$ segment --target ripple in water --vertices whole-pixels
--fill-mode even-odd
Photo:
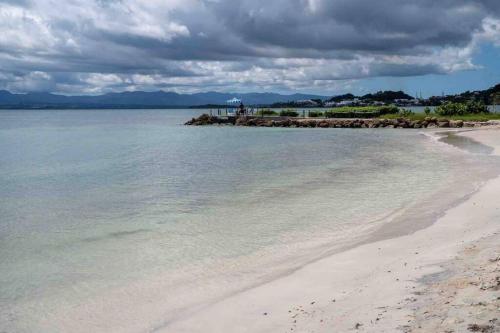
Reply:
[[[390,223],[408,228],[409,217],[423,217],[413,225],[417,227],[432,217],[411,209],[425,202],[430,211],[443,202],[450,203],[464,195],[476,184],[489,177],[497,159],[483,156],[480,166],[475,157],[436,143],[414,130],[346,129],[282,129],[276,128],[186,127],[179,125],[196,114],[189,110],[93,110],[41,111],[0,111],[0,252],[0,327],[8,331],[88,331],[100,326],[103,331],[117,328],[137,330],[153,329],[204,304],[273,278],[332,252],[369,239]],[[466,142],[465,146],[485,152],[473,142]],[[459,178],[464,187],[456,187]]]

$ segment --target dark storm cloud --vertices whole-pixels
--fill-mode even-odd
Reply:
[[[210,83],[213,87],[248,82],[293,87],[294,83],[358,78],[374,76],[408,76],[447,72],[475,67],[470,60],[475,41],[483,32],[485,20],[489,20],[488,38],[495,38],[500,10],[500,1],[432,0],[333,0],[167,0],[103,0],[62,2],[51,0],[0,0],[0,83],[4,87],[26,80],[35,80],[38,84],[23,86],[44,87],[43,81],[56,89],[85,86],[91,90],[97,87],[92,74],[115,74],[114,82],[108,82],[108,87],[202,87]],[[59,73],[64,73],[72,79],[66,82]]]
[[[481,29],[482,19],[486,16],[485,6],[478,3],[457,1],[410,1],[390,0],[382,1],[360,0],[317,1],[287,0],[270,1],[265,0],[244,0],[234,4],[230,1],[222,1],[216,6],[219,19],[231,28],[247,42],[259,45],[281,46],[288,49],[345,50],[356,51],[383,51],[394,52],[419,46],[464,45],[472,39],[472,33]]]
[[[372,66],[371,71],[371,76],[392,76],[396,77],[401,76],[414,76],[430,74],[445,74],[444,70],[437,64],[418,65],[400,64],[395,64],[381,63]]]

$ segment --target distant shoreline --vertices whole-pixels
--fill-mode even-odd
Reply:
[[[179,105],[181,106],[168,106],[162,105],[154,106],[146,105],[142,106],[130,105],[123,105],[103,106],[99,105],[79,106],[66,105],[44,106],[15,105],[14,105],[0,105],[0,110],[100,110],[98,109],[106,110],[118,110],[122,109],[127,110],[145,110],[152,109],[150,110],[167,109],[189,109],[196,110],[219,109],[225,109],[229,106],[221,105],[211,105],[189,106]],[[329,107],[315,107],[310,106],[304,107],[289,108],[298,110],[307,109],[323,109],[328,110],[333,108]],[[250,105],[249,108],[270,108],[270,105]],[[275,108],[279,110],[283,108]],[[429,107],[435,107],[434,105]]]
[[[218,108],[222,109],[236,106],[232,102],[235,98],[248,107],[258,108],[262,107],[273,108],[297,108],[302,109],[347,106],[376,106],[393,104],[401,107],[424,106],[433,106],[448,102],[462,102],[470,100],[480,101],[485,104],[491,104],[498,103],[500,84],[487,89],[451,95],[431,96],[427,98],[412,96],[402,91],[395,91],[389,90],[357,96],[350,93],[341,95],[327,96],[300,93],[286,94],[267,92],[257,93],[213,92],[206,92],[187,94],[165,91],[148,92],[144,91],[129,91],[96,95],[63,95],[44,92],[14,93],[4,90],[0,90],[0,109],[169,109],[184,108],[193,109]]]
[[[98,105],[80,105],[76,106],[72,105],[53,105],[41,106],[19,105],[0,105],[0,110],[218,110],[216,109],[224,110],[230,108],[226,105],[193,105],[195,106],[175,105],[159,105],[155,106],[145,105],[110,105],[106,106]],[[278,110],[282,109],[305,110],[335,110],[335,107],[316,107],[312,106],[294,107],[278,107],[274,108],[269,105],[249,105],[248,108],[259,109],[273,109]],[[497,112],[500,112],[500,105],[496,105]],[[430,109],[439,106],[437,105],[429,105]],[[423,108],[426,106],[414,106],[413,108]],[[489,108],[493,108],[493,105],[488,105]]]

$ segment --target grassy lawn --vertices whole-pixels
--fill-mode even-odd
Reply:
[[[330,109],[327,111],[334,112],[375,112],[380,110],[381,106],[345,106],[341,107],[338,107]]]
[[[390,105],[388,106],[347,106],[335,108],[329,110],[324,112],[324,116],[328,118],[356,118],[360,117],[373,118],[384,115],[389,114],[397,114],[399,110],[397,107]]]

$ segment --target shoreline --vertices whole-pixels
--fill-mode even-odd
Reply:
[[[439,293],[433,296],[431,292],[436,285],[441,285],[457,274],[457,255],[465,255],[461,262],[466,262],[470,257],[465,249],[472,244],[483,251],[482,256],[498,252],[498,246],[484,246],[484,241],[494,245],[500,243],[500,226],[493,220],[499,213],[493,198],[500,192],[500,176],[487,182],[477,191],[469,195],[455,206],[449,209],[432,224],[414,232],[360,245],[342,252],[333,254],[313,262],[285,276],[241,292],[209,306],[190,316],[156,329],[160,332],[197,332],[208,331],[263,332],[287,331],[292,332],[328,332],[333,329],[337,332],[358,331],[381,332],[385,331],[422,332],[444,331],[442,325],[467,327],[467,325],[490,325],[485,318],[468,318],[462,321],[437,320],[436,318],[446,316],[446,311],[436,315],[425,310],[443,298]],[[500,130],[457,131],[457,135],[471,138],[486,145],[493,146],[497,155],[500,149]],[[468,307],[464,306],[459,315],[467,317]],[[468,266],[470,271],[476,269],[473,259]],[[468,217],[474,217],[474,225]],[[427,320],[431,314],[435,320]],[[474,293],[479,294],[481,289]]]

